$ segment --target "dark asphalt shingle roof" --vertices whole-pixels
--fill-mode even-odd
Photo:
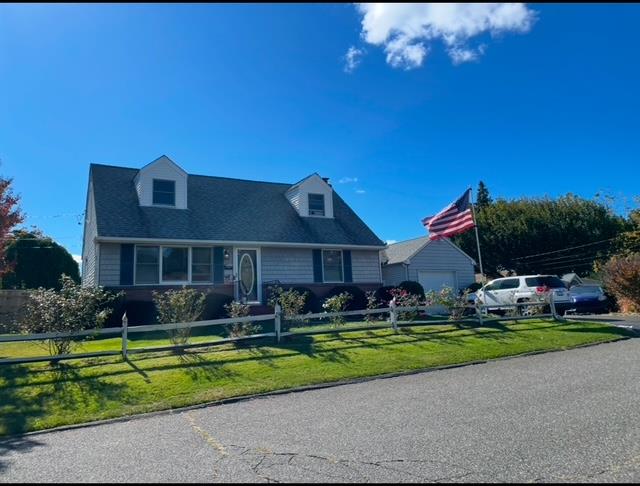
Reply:
[[[300,217],[284,195],[292,184],[263,182],[208,176],[188,175],[188,210],[140,206],[133,181],[139,169],[91,164],[90,176],[93,183],[98,237],[112,237],[237,241],[252,241],[323,244],[366,245],[384,246],[384,244],[334,191],[333,195],[334,219]]]

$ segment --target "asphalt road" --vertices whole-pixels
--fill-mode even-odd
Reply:
[[[640,338],[621,342],[426,373],[263,398],[83,428],[28,436],[0,443],[0,481],[152,481],[156,482],[303,481],[499,482],[640,482]]]

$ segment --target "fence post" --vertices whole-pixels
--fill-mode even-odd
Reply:
[[[127,360],[127,346],[128,334],[127,336],[128,330],[128,319],[125,311],[123,315],[122,320],[122,337],[121,335],[122,343],[122,356],[124,360]]]
[[[481,307],[477,299],[476,299],[474,303],[476,310],[477,319],[478,319],[480,327],[481,326],[483,326],[483,320]]]
[[[396,331],[398,330],[397,321],[397,317],[396,306],[395,297],[389,302],[390,312],[390,317],[393,330]]]
[[[555,304],[554,292],[552,288],[549,292],[549,301],[551,313],[554,320],[558,320],[558,317]]]
[[[281,335],[281,318],[282,312],[281,307],[279,303],[276,303],[275,308],[274,306],[275,320],[275,327],[276,339],[277,343],[280,343]]]

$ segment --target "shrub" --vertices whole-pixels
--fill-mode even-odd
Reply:
[[[402,281],[398,286],[398,288],[402,289],[413,295],[417,296],[423,300],[425,292],[423,286],[419,282],[411,281]]]
[[[203,320],[212,320],[227,317],[227,312],[224,305],[230,304],[233,300],[231,296],[224,294],[210,292],[205,295],[205,307],[203,313]]]
[[[475,292],[481,288],[483,284],[478,282],[474,282],[466,287],[465,290],[469,291],[468,292],[468,293],[472,293]]]
[[[395,302],[398,307],[411,307],[423,305],[423,295],[419,296],[411,293],[406,290],[399,288],[394,288],[389,291],[395,300]],[[398,316],[399,320],[413,320],[419,316],[419,310],[412,310],[410,311],[404,311],[399,313]]]
[[[468,297],[469,291],[465,290],[461,293],[456,291],[450,287],[444,286],[440,291],[436,292],[432,290],[425,295],[427,305],[441,305],[447,308],[450,320],[458,320],[462,318],[466,310],[466,306],[468,305]]]
[[[347,303],[345,310],[349,311],[365,309],[367,305],[367,299],[364,291],[359,287],[351,285],[343,285],[334,287],[329,291],[325,297],[325,299],[331,297],[345,293],[345,292],[351,295],[351,299]]]
[[[88,329],[100,329],[113,310],[109,307],[120,294],[114,294],[105,290],[101,287],[84,287],[74,282],[72,278],[63,274],[60,280],[61,287],[59,291],[41,288],[32,291],[29,295],[21,325],[22,329],[29,333],[46,333],[50,332],[67,333],[73,333]],[[50,355],[69,354],[78,343],[70,337],[58,338],[44,341]]]
[[[289,320],[293,317],[302,313],[306,299],[306,292],[302,293],[291,288],[285,290],[279,286],[271,286],[267,289],[269,296],[267,303],[275,309],[276,304],[280,305],[282,310],[284,319]]]
[[[259,328],[252,322],[233,322],[235,323],[224,325],[231,337],[240,337],[250,335],[256,332]],[[239,318],[248,316],[250,312],[250,305],[240,302],[234,300],[224,306],[229,318]]]
[[[305,302],[301,313],[317,313],[322,311],[322,308],[320,300],[314,292],[310,289],[306,287],[298,286],[292,289],[305,295]]]
[[[380,303],[376,297],[376,291],[366,291],[367,305],[367,310],[371,310],[379,308]],[[380,318],[380,314],[367,314],[364,318],[365,321],[370,322],[374,322]]]
[[[375,296],[378,301],[384,306],[388,306],[389,302],[392,300],[393,296],[391,293],[391,290],[395,289],[395,286],[384,286],[379,288],[375,292]]]
[[[344,312],[346,309],[348,304],[352,299],[352,295],[347,292],[342,292],[342,293],[326,298],[323,304],[323,308],[328,312]],[[335,316],[331,318],[331,322],[336,326],[344,323],[345,321],[344,316]]]
[[[153,300],[157,308],[158,314],[158,322],[163,324],[189,322],[193,322],[201,319],[205,306],[205,297],[203,293],[194,289],[184,288],[180,290],[170,290],[163,292],[152,291]],[[172,329],[167,331],[171,342],[175,345],[186,345],[190,338],[191,328],[186,327],[179,329]]]
[[[607,291],[611,293],[625,310],[640,310],[640,253],[632,253],[632,254],[621,256],[613,256],[605,263],[599,266],[598,270],[602,278],[603,284]]]

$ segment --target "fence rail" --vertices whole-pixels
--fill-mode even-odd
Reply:
[[[398,306],[392,301],[388,307],[338,312],[328,312],[301,314],[290,316],[284,315],[279,305],[274,309],[274,313],[261,315],[201,321],[164,324],[129,326],[126,314],[122,317],[122,327],[87,330],[71,333],[50,333],[7,335],[0,335],[0,343],[8,343],[103,336],[110,335],[121,335],[122,350],[104,351],[47,356],[8,358],[0,359],[0,364],[11,364],[66,360],[84,358],[121,355],[126,360],[129,354],[182,350],[192,348],[214,346],[266,338],[274,338],[278,344],[282,337],[381,329],[388,327],[396,331],[401,327],[414,327],[458,322],[477,323],[481,325],[492,322],[548,318],[559,319],[551,293],[549,302],[526,302],[514,304],[485,304],[461,305],[456,308],[473,310],[472,314],[454,321],[450,319],[432,320],[403,320],[399,319],[401,313],[424,311],[428,311],[434,308],[426,305],[410,306]],[[129,333],[135,333],[157,331],[168,331],[209,326],[219,326],[268,321],[274,320],[274,331],[226,338],[203,342],[128,349]],[[370,323],[360,326],[345,328],[338,326],[333,329],[309,329],[302,331],[282,331],[282,322],[303,322],[312,319],[329,319],[365,315],[388,314],[387,325]],[[533,315],[511,316],[492,318],[482,312],[492,309],[518,308],[548,305],[551,312]]]

